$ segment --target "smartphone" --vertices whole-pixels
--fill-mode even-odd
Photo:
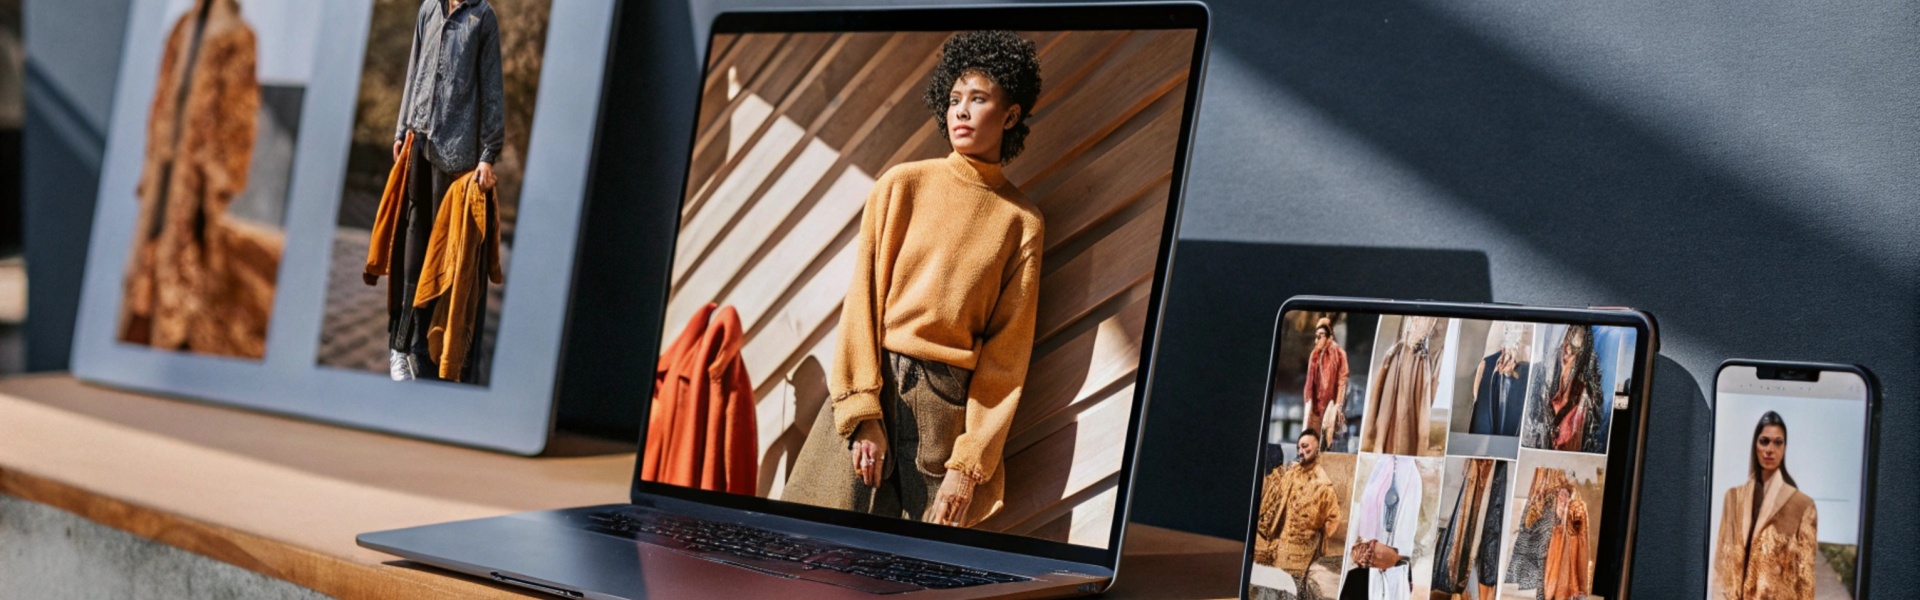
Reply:
[[[1734,359],[1722,364],[1716,375],[1710,489],[1711,513],[1707,535],[1707,598],[1865,599],[1867,590],[1870,529],[1866,524],[1873,507],[1873,474],[1877,435],[1877,384],[1866,368],[1850,365]]]

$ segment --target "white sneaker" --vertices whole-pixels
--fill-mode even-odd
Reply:
[[[416,379],[412,355],[395,351],[390,349],[390,377],[395,381],[406,381]]]

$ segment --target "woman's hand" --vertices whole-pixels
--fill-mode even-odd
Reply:
[[[973,491],[976,484],[972,477],[959,471],[949,470],[946,475],[934,499],[924,516],[924,520],[930,523],[954,526],[965,526],[964,521],[973,496]]]
[[[403,147],[403,140],[396,140],[393,145],[392,154],[394,162],[397,163],[402,160]]]
[[[475,175],[476,181],[483,192],[491,192],[495,187],[497,180],[491,163],[485,162],[479,162],[476,168]]]
[[[878,487],[881,481],[887,452],[887,441],[884,429],[878,419],[861,422],[857,427],[853,437],[851,457],[855,473],[867,487]]]

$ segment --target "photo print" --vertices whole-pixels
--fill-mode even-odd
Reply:
[[[1506,522],[1509,484],[1513,476],[1514,461],[1449,456],[1447,460],[1441,497],[1440,530],[1435,548],[1431,588],[1433,597],[1451,600],[1491,600],[1497,596],[1500,576],[1502,533]]]
[[[124,267],[116,337],[121,342],[166,350],[258,360],[263,359],[286,236],[286,215],[301,114],[317,48],[320,4],[246,0],[170,0],[164,10],[167,31],[162,46],[153,49],[160,66],[145,124],[144,156],[136,189],[102,195],[103,208],[131,205],[137,213],[130,255]]]
[[[1722,393],[1716,410],[1710,524],[1709,599],[1752,597],[1757,589],[1782,590],[1780,597],[1815,600],[1847,600],[1853,597],[1862,498],[1860,424],[1867,407],[1857,399],[1766,396]]]
[[[1267,453],[1295,461],[1294,443],[1307,428],[1320,432],[1324,452],[1352,453],[1357,451],[1363,404],[1373,352],[1378,315],[1290,311],[1281,317],[1271,389]]]
[[[1625,384],[1633,363],[1634,333],[1630,328],[1575,325],[1545,324],[1539,326],[1527,411],[1522,427],[1522,445],[1528,448],[1605,454],[1619,385]]]
[[[1156,31],[716,34],[710,44],[668,295],[663,346],[642,464],[644,480],[1099,547],[1109,543],[1156,259],[1165,225],[1194,44],[1193,30]],[[719,389],[671,383],[700,370],[723,373]],[[696,444],[703,431],[721,431],[719,443]]]
[[[1438,527],[1443,470],[1446,462],[1443,458],[1419,458],[1401,455],[1361,453],[1356,470],[1356,479],[1340,597],[1364,597],[1376,600],[1406,600],[1429,597]]]
[[[1509,497],[1506,533],[1506,566],[1502,575],[1501,598],[1516,600],[1563,600],[1588,598],[1593,588],[1593,566],[1598,547],[1598,527],[1606,474],[1606,456],[1597,454],[1522,450],[1517,466],[1518,474]]]
[[[1456,349],[1454,368],[1448,373],[1453,379],[1453,400],[1448,447],[1448,454],[1460,456],[1483,456],[1511,459],[1517,456],[1520,432],[1533,373],[1533,341],[1537,324],[1517,322],[1495,322],[1462,319],[1458,321],[1460,343]]]
[[[1358,454],[1320,452],[1315,433],[1298,436],[1296,457],[1268,469],[1262,481],[1255,526],[1253,568],[1249,581],[1251,598],[1293,598],[1302,599],[1335,598],[1339,588]]]
[[[396,380],[439,380],[488,386],[512,248],[544,54],[551,0],[468,0],[452,7],[438,0],[374,0],[360,78],[344,184],[334,227],[317,363],[325,367],[382,373]],[[545,243],[570,244],[573,240],[538,240]]]
[[[1362,420],[1360,451],[1415,456],[1441,456],[1447,441],[1452,403],[1453,378],[1441,375],[1454,362],[1445,352],[1458,333],[1451,319],[1421,316],[1381,315],[1374,345],[1373,372],[1368,384]]]

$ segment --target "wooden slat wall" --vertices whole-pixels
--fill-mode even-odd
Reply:
[[[743,356],[755,383],[763,454],[760,493],[777,497],[812,422],[827,401],[825,380],[842,300],[852,275],[852,243],[864,201],[876,176],[897,163],[943,156],[950,151],[919,97],[946,34],[918,32],[725,36],[714,41],[673,271],[667,329],[675,332],[704,302],[735,305],[749,333]],[[1162,229],[1187,80],[1191,32],[1074,32],[1028,35],[1038,44],[1046,88],[1035,110],[1025,152],[1007,167],[1008,176],[1043,210],[1047,225],[1037,342],[1021,407],[1007,444],[1008,505],[982,528],[1103,546],[1110,527],[1159,234]]]

